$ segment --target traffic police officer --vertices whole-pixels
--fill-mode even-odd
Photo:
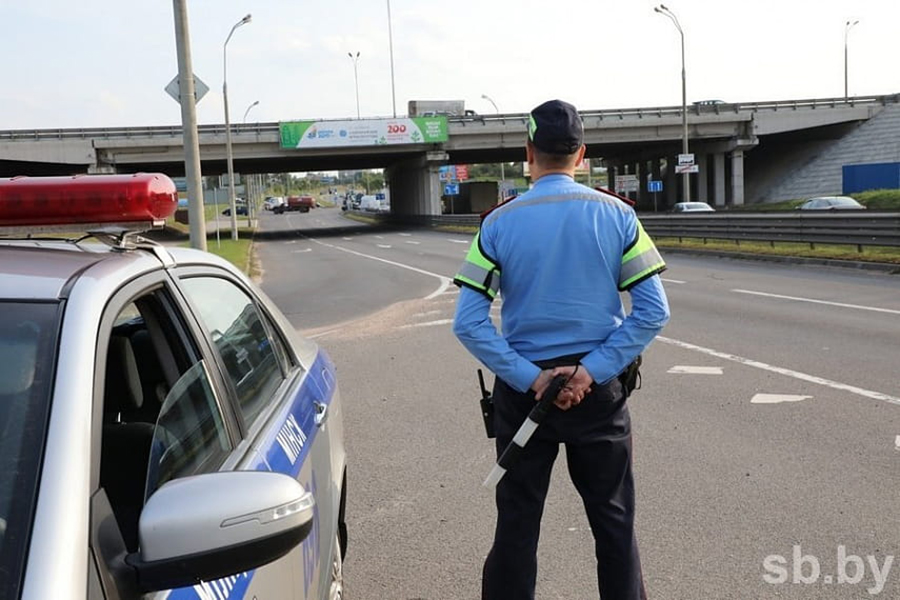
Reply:
[[[603,600],[635,600],[645,597],[634,529],[634,493],[630,420],[623,387],[617,376],[645,349],[669,319],[668,302],[658,275],[666,266],[629,205],[614,197],[574,182],[574,171],[584,158],[583,123],[574,106],[555,99],[540,105],[530,113],[526,154],[534,185],[531,190],[487,213],[454,282],[461,287],[453,329],[460,342],[496,375],[494,391],[497,454],[503,451],[551,379],[559,373],[570,377],[567,387],[555,402],[560,409],[550,413],[523,450],[519,461],[499,483],[496,490],[497,520],[494,542],[483,569],[482,598],[492,600],[533,600],[537,566],[536,554],[542,513],[552,468],[561,443],[565,444],[569,474],[582,498],[594,537],[600,594]],[[499,293],[502,297],[502,335],[490,320],[490,305]],[[633,306],[626,316],[620,296],[621,291],[629,291]]]

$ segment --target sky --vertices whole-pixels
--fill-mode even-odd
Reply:
[[[562,98],[583,110],[681,105],[680,37],[672,21],[652,10],[659,0],[453,0],[390,0],[397,115],[406,114],[408,100],[461,100],[478,113],[494,113],[494,108],[482,95],[491,96],[501,112],[526,112],[547,99]],[[360,112],[364,118],[393,115],[387,0],[187,0],[194,72],[211,90],[196,106],[199,124],[223,123],[223,46],[231,27],[249,12],[253,21],[237,30],[227,46],[228,88],[232,122],[241,123],[248,106],[259,100],[247,115],[247,123],[357,116],[353,64],[347,52],[360,53],[358,65]],[[180,108],[163,89],[177,74],[173,2],[165,0],[0,0],[2,31],[0,38],[0,130],[180,124]],[[688,102],[710,99],[738,102],[842,97],[844,93],[844,37],[846,21],[860,21],[849,33],[849,94],[857,96],[900,93],[900,0],[670,0],[666,5],[677,15],[685,34]]]

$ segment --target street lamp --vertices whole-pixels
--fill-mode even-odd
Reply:
[[[232,240],[238,240],[237,216],[233,164],[232,139],[231,133],[227,91],[227,46],[235,30],[241,26],[251,22],[251,14],[248,14],[233,26],[223,46],[223,95],[225,116],[226,136],[227,167],[229,184],[229,194],[231,213]]]
[[[681,73],[682,83],[682,154],[689,154],[687,117],[686,106],[686,82],[685,59],[684,33],[677,18],[673,12],[664,5],[661,4],[653,9],[654,11],[668,17],[675,25],[681,37],[681,49],[682,69]],[[683,180],[684,188],[684,201],[688,202],[691,200],[690,187],[690,180],[689,173],[685,171]]]
[[[358,63],[360,54],[358,50],[355,55],[348,51],[348,55],[353,62],[354,74],[356,97],[357,119],[360,119],[359,89],[358,84]]]
[[[494,101],[486,94],[482,94],[482,99],[484,99],[491,103],[495,109],[495,111],[499,116],[500,112],[499,109]],[[501,160],[500,167],[501,165],[501,182],[505,180],[505,174],[503,161]]]
[[[845,24],[844,39],[844,84],[845,100],[849,98],[848,87],[848,35],[850,30],[859,23],[858,19],[852,22],[848,20]]]
[[[396,97],[395,90],[394,69],[393,48],[392,37],[392,30],[391,17],[390,0],[387,0],[388,32],[389,30],[389,51],[390,55],[391,77],[392,98],[393,110],[393,116],[395,119],[397,115],[396,106]]]
[[[250,110],[259,104],[259,100],[255,101],[249,105],[245,111],[243,118],[243,123],[246,123],[248,112],[249,114]]]

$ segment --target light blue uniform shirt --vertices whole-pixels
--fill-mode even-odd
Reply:
[[[461,287],[452,331],[464,346],[492,372],[521,393],[527,391],[541,371],[533,362],[573,354],[588,353],[580,362],[598,384],[615,377],[643,351],[669,319],[668,301],[657,273],[664,268],[664,264],[628,289],[633,307],[627,316],[618,290],[623,256],[643,232],[632,208],[620,200],[577,183],[570,177],[561,173],[542,176],[527,193],[491,211],[483,220],[478,241],[482,255],[499,267],[502,335],[490,320],[491,297],[470,287]]]

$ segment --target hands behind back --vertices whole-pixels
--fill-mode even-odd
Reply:
[[[590,390],[593,380],[587,370],[576,365],[559,367],[551,369],[542,370],[530,388],[536,392],[535,400],[539,401],[551,381],[558,375],[563,375],[569,378],[567,383],[554,402],[558,408],[564,411],[579,404]]]

